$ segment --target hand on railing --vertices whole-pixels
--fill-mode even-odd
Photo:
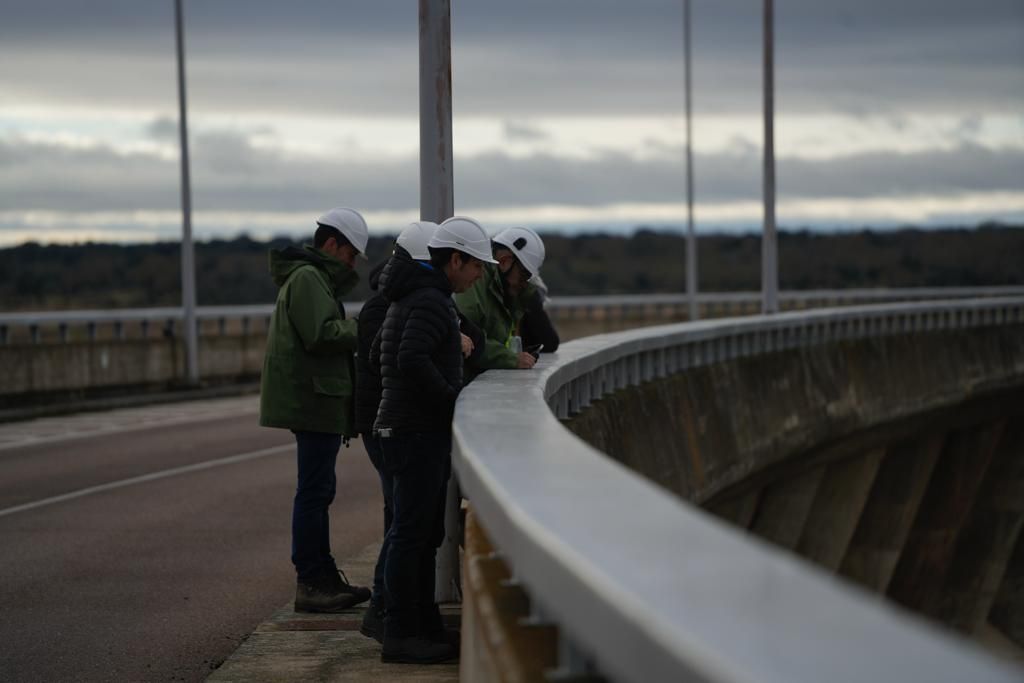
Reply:
[[[521,352],[518,354],[517,369],[529,369],[533,368],[537,360],[538,359],[528,352]]]

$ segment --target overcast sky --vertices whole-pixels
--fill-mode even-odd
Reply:
[[[1019,0],[781,0],[776,3],[776,140],[779,224],[794,227],[976,224],[985,220],[1024,221],[1024,3]],[[682,16],[681,0],[452,0],[456,211],[479,217],[493,230],[516,223],[542,228],[681,226],[685,218]],[[418,216],[417,13],[415,2],[185,0],[195,227],[199,237],[307,233],[317,213],[346,204],[364,211],[374,231],[393,231]],[[0,0],[0,243],[94,239],[130,241],[172,238],[180,232],[173,0]],[[698,230],[756,229],[760,222],[761,108],[761,2],[693,0],[696,201]]]

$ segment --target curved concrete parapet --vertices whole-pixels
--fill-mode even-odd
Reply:
[[[951,331],[1019,329],[1024,319],[1024,298],[886,305],[683,324],[587,338],[566,345],[532,371],[487,372],[463,392],[456,409],[454,456],[461,484],[488,535],[541,614],[556,624],[572,660],[592,663],[604,676],[623,681],[929,681],[1019,681],[1021,673],[909,614],[824,573],[783,550],[745,534],[667,491],[671,481],[650,482],[570,433],[559,420],[579,413],[593,402],[644,383],[738,360],[806,354],[822,347],[889,339],[910,333],[922,338]],[[697,501],[725,492],[759,469],[737,461],[714,472],[688,493]],[[781,464],[787,459],[769,436],[760,446],[766,463]],[[802,426],[782,422],[778,431],[813,443]],[[999,379],[981,370],[973,387],[998,390]],[[1020,343],[1008,366],[1019,376],[1024,375]],[[821,402],[824,413],[839,416],[841,400]],[[633,407],[658,415],[658,404]],[[808,484],[812,504],[821,484]]]

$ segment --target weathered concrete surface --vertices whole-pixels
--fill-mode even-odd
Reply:
[[[993,458],[967,524],[963,529],[961,545],[949,569],[936,612],[941,619],[969,633],[983,625],[990,611],[1014,548],[1018,542],[1024,519],[1024,473],[1024,424],[1007,425],[1007,430]]]
[[[748,530],[924,614],[968,631],[984,628],[989,619],[1008,637],[1024,645],[1024,502],[1024,445],[1017,425],[1024,425],[1024,327],[1018,325],[951,332],[928,332],[835,343],[702,366],[609,395],[568,420],[567,427],[604,452],[680,496]]]
[[[836,570],[843,558],[872,486],[880,463],[885,453],[884,448],[878,448],[861,457],[848,458],[827,466],[796,549],[797,553],[832,571]]]
[[[989,618],[993,625],[1019,646],[1024,648],[1024,540],[1019,538],[1008,564],[1000,587],[990,612]]]
[[[904,440],[891,444],[875,478],[875,482],[841,566],[839,573],[876,592],[884,592],[888,586],[921,501],[928,486],[933,468],[944,443],[944,437],[914,441]]]
[[[313,614],[295,613],[290,600],[245,640],[235,653],[206,679],[213,683],[291,683],[295,681],[317,681],[330,683],[350,681],[422,681],[426,683],[458,681],[458,663],[424,666],[385,664],[380,661],[380,644],[358,633],[365,607],[358,607],[339,614]],[[379,551],[379,542],[363,550],[356,559],[346,564],[346,574],[353,583],[364,585],[372,583],[373,567]],[[457,606],[443,606],[443,614],[448,625],[458,627],[460,613]]]
[[[181,385],[184,377],[184,349],[179,339],[160,339],[113,340],[0,346],[0,408],[23,406],[27,403],[49,403],[70,399],[166,389]],[[258,377],[261,368],[264,342],[261,335],[225,337],[202,337],[200,344],[200,368],[203,379],[208,382],[249,381]]]
[[[992,393],[1024,386],[1024,328],[1015,326],[962,332],[923,333],[838,343],[714,364],[615,393],[570,420],[566,426],[598,448],[687,499],[700,503],[743,481],[747,486],[779,480],[779,471],[815,451],[836,446],[821,458],[832,459],[857,455],[904,434],[918,434],[937,418],[930,414],[920,425],[914,419],[941,409],[951,412],[941,420],[963,421],[962,404]],[[872,438],[883,426],[890,432]]]
[[[165,336],[160,325],[151,325],[143,337],[133,328],[130,336],[120,339],[111,334],[101,334],[91,341],[81,334],[70,335],[68,341],[61,343],[51,331],[39,344],[20,338],[15,342],[0,345],[0,408],[22,406],[27,402],[42,403],[167,389],[183,384],[185,371],[184,347],[181,339],[173,334]],[[259,378],[264,353],[266,333],[261,324],[247,330],[230,324],[223,335],[211,321],[207,321],[199,338],[200,375],[204,382],[218,383],[251,381]],[[555,322],[564,341],[591,334],[671,321],[679,317],[659,310],[585,316],[569,311]]]
[[[980,485],[987,471],[997,444],[1003,432],[1004,422],[998,421],[993,424],[958,430],[951,434],[932,474],[931,482],[919,509],[887,592],[890,597],[912,609],[932,615],[936,613],[946,575],[956,552],[961,533],[967,522]]]
[[[775,482],[765,487],[749,528],[755,534],[784,548],[794,549],[802,534],[824,474],[824,468],[818,467],[793,477]]]

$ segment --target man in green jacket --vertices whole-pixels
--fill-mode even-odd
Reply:
[[[338,612],[371,598],[367,588],[350,585],[336,565],[330,549],[329,508],[336,491],[335,462],[343,438],[353,437],[353,364],[357,342],[356,321],[346,319],[340,300],[359,281],[353,265],[357,256],[364,256],[369,233],[363,217],[351,208],[335,208],[318,218],[313,245],[270,251],[270,274],[280,288],[270,325],[261,381],[260,425],[292,430],[297,444],[297,484],[292,517],[292,559],[297,575],[295,610],[303,612]]]
[[[487,265],[482,278],[466,292],[454,296],[460,312],[482,329],[486,337],[484,351],[471,369],[474,375],[487,369],[531,369],[536,361],[536,357],[515,345],[515,338],[519,336],[519,326],[527,303],[535,292],[529,280],[539,273],[545,254],[543,243],[538,235],[528,228],[517,227],[503,230],[492,239],[493,256],[498,265]]]

